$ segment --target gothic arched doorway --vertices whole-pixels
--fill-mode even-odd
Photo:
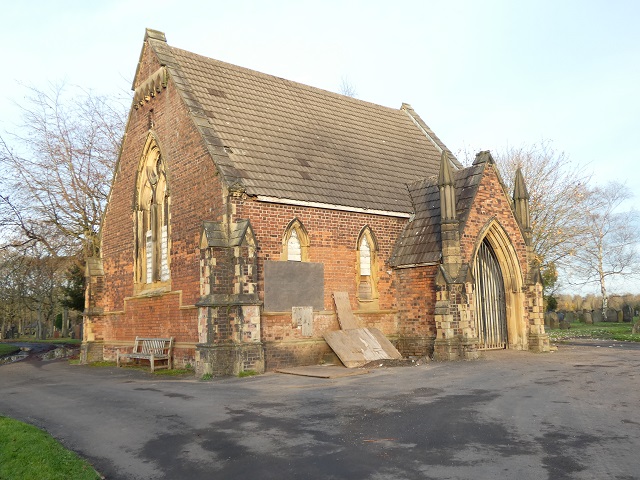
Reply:
[[[496,255],[488,241],[484,239],[477,252],[474,264],[476,323],[480,349],[505,349],[508,343],[506,304],[505,291],[502,271]]]

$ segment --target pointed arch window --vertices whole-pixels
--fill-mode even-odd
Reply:
[[[283,246],[281,260],[303,262],[308,261],[308,250],[309,244],[308,235],[305,228],[298,219],[293,219],[287,227],[283,239]]]
[[[294,228],[291,233],[287,242],[287,260],[292,261],[301,261],[302,259],[301,250],[301,246],[300,241],[297,234],[297,232]]]
[[[154,137],[150,135],[145,147],[138,172],[135,219],[135,279],[138,284],[147,285],[159,282],[167,282],[170,278],[170,256],[169,202],[170,198],[167,177],[166,165]]]
[[[362,230],[358,238],[357,245],[357,294],[359,302],[373,302],[378,298],[377,279],[377,242],[373,233],[367,225]]]

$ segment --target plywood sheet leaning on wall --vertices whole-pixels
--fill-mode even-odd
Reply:
[[[357,329],[358,327],[357,321],[351,309],[349,298],[347,292],[333,292],[332,296],[333,296],[336,312],[340,326],[342,330]]]
[[[324,333],[324,337],[326,341],[347,368],[354,368],[363,366],[372,361],[390,359],[400,359],[402,356],[386,337],[377,328],[361,328],[355,329],[342,330]]]

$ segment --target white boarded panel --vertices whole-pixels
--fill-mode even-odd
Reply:
[[[313,336],[313,307],[309,306],[302,307],[298,307],[294,306],[292,309],[292,318],[293,324],[302,328],[302,337],[309,337]]]

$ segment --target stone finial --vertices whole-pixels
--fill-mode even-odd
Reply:
[[[473,163],[473,165],[478,165],[484,163],[490,163],[495,164],[495,162],[489,150],[486,151],[482,151],[477,153],[475,159]]]
[[[516,171],[515,177],[514,188],[514,192],[513,196],[514,200],[524,199],[529,200],[530,198],[526,186],[524,178],[522,171],[519,166]]]
[[[529,196],[521,169],[519,167],[516,171],[513,197],[516,217],[525,232],[529,232],[531,228],[529,205]]]
[[[443,151],[441,155],[440,170],[439,169],[438,185],[441,186],[450,185],[454,185],[453,176],[450,163],[447,152]]]
[[[438,180],[438,184],[440,193],[441,221],[444,222],[448,222],[455,221],[457,218],[456,214],[455,185],[454,178],[447,152],[443,150],[441,157],[440,168]]]
[[[166,43],[166,38],[165,33],[160,31],[148,28],[145,31],[145,35],[144,42],[148,39],[152,39],[161,41]]]

